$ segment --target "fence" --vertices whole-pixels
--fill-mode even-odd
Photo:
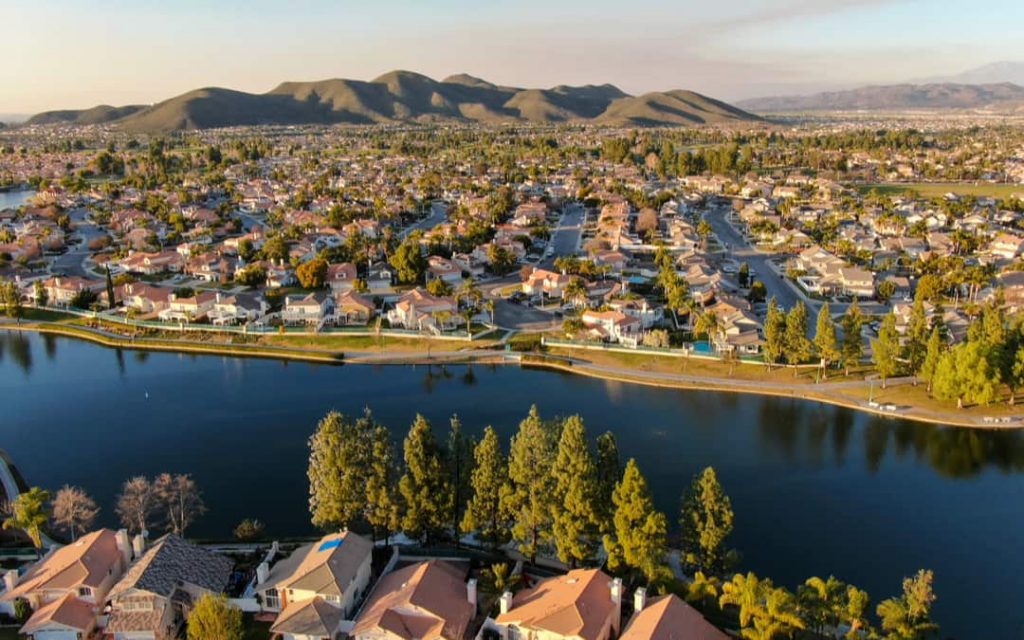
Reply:
[[[723,358],[719,355],[698,353],[694,351],[692,347],[679,349],[660,347],[641,346],[631,347],[620,345],[578,341],[543,337],[542,344],[546,346],[630,354],[641,354],[681,358],[689,358],[720,362]],[[764,365],[762,356],[742,355],[735,358],[741,363]]]

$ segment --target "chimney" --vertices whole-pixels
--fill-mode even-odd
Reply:
[[[261,562],[258,566],[256,570],[257,582],[257,586],[266,582],[269,576],[269,564],[266,562]]]
[[[19,576],[18,571],[12,569],[4,573],[3,578],[4,586],[6,591],[10,591],[17,587]]]
[[[477,581],[474,577],[467,582],[467,599],[469,603],[473,605],[475,611],[477,607]]]
[[[131,562],[133,550],[128,533],[126,529],[121,529],[116,532],[116,544],[118,549],[122,555],[125,568]]]
[[[634,612],[641,612],[646,606],[647,598],[646,589],[642,587],[636,589],[634,596]]]
[[[614,578],[610,584],[610,589],[611,599],[615,606],[614,614],[612,624],[613,632],[613,636],[617,636],[620,630],[621,622],[622,599],[623,589],[621,578]]]
[[[144,536],[140,533],[134,537],[133,542],[133,549],[134,557],[137,559],[143,555],[145,550],[146,544]]]
[[[500,613],[503,614],[508,613],[512,607],[512,603],[513,597],[511,591],[505,591],[500,598]]]

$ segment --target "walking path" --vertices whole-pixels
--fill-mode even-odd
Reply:
[[[9,501],[12,502],[22,493],[8,463],[8,457],[5,452],[0,451],[0,482]],[[51,548],[60,545],[43,532],[40,532],[41,540],[43,548]]]

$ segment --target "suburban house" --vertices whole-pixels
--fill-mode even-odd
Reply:
[[[352,290],[357,279],[357,269],[355,265],[351,263],[341,263],[328,265],[326,281],[332,292],[336,294],[346,291]]]
[[[126,531],[122,530],[116,533],[106,528],[85,535],[70,545],[55,548],[20,576],[17,570],[9,570],[4,575],[3,590],[0,594],[0,612],[13,616],[15,603],[18,599],[28,601],[34,612],[21,628],[20,633],[38,640],[76,640],[90,636],[97,627],[97,620],[108,593],[123,574],[131,559],[132,547]]]
[[[180,297],[173,293],[169,296],[167,308],[161,311],[157,316],[164,321],[171,321],[190,322],[204,317],[215,305],[218,295],[215,291],[198,291],[189,297]]]
[[[218,291],[212,309],[208,311],[207,316],[213,324],[218,325],[253,322],[263,318],[269,310],[269,305],[261,294],[244,292],[227,294]]]
[[[401,568],[383,576],[361,610],[348,637],[357,640],[462,640],[471,621],[476,614],[477,590],[476,580],[466,581],[468,567],[445,560],[431,559]]]
[[[295,325],[319,325],[334,314],[335,306],[334,299],[325,292],[312,292],[308,294],[291,294],[286,296],[284,307],[281,312],[282,321],[286,324]]]
[[[133,252],[120,261],[120,266],[128,272],[149,275],[153,275],[166,272],[180,272],[184,264],[184,258],[175,251],[164,251],[155,253],[139,252]]]
[[[624,344],[630,346],[636,346],[642,337],[642,322],[640,318],[616,310],[602,311],[587,310],[581,315],[581,320],[593,337],[606,341]]]
[[[1008,260],[1012,260],[1018,256],[1024,254],[1024,238],[1019,236],[1007,233],[1001,233],[993,240],[989,246],[989,251],[995,256]]]
[[[170,289],[142,282],[135,282],[123,285],[115,290],[115,298],[121,301],[126,308],[132,309],[143,314],[147,314],[160,311],[167,308],[171,293]]]
[[[299,547],[287,558],[270,567],[263,563],[258,569],[256,590],[263,610],[279,614],[270,631],[287,640],[335,639],[341,621],[350,617],[369,584],[373,544],[365,538],[350,532],[328,534],[316,542]]]
[[[698,611],[673,594],[647,599],[646,588],[637,588],[634,597],[634,612],[618,640],[678,640],[684,638],[688,640],[729,640],[730,636],[706,621]]]
[[[373,316],[376,308],[372,300],[351,290],[336,295],[335,316],[337,324],[345,324],[364,325],[368,323]]]
[[[101,280],[93,280],[75,276],[68,277],[56,276],[42,281],[42,286],[47,295],[48,304],[52,306],[68,306],[77,295],[86,289],[96,294],[100,294],[105,289],[105,282]]]
[[[535,267],[529,274],[524,275],[522,286],[523,293],[530,295],[543,295],[550,298],[561,298],[565,287],[572,280],[573,276],[566,274],[561,274]]]
[[[384,261],[372,263],[367,272],[367,285],[370,292],[376,294],[391,293],[394,272],[391,266]]]
[[[599,569],[577,569],[566,574],[541,580],[533,587],[513,595],[508,591],[500,598],[500,615],[484,624],[500,633],[503,640],[521,640],[527,638],[543,638],[553,640],[610,640],[618,636],[621,622],[622,583],[620,579],[613,579]]]
[[[160,538],[149,550],[136,549],[138,558],[110,593],[111,610],[106,629],[107,636],[113,640],[168,640],[175,638],[196,599],[206,593],[220,594],[227,585],[233,568],[232,560],[192,544],[172,533]]]
[[[441,280],[454,286],[463,280],[461,267],[452,260],[439,256],[430,256],[428,259],[427,276],[427,280]]]
[[[414,330],[426,330],[439,331],[451,329],[461,324],[462,320],[457,313],[458,307],[454,298],[447,296],[441,297],[433,295],[421,288],[416,288],[402,295],[393,309],[389,310],[387,317],[392,326],[398,326]]]

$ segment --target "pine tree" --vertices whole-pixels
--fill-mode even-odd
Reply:
[[[929,332],[929,324],[923,300],[916,300],[913,304],[907,330],[905,349],[905,355],[910,371],[916,373],[921,370],[928,352]],[[918,383],[915,378],[914,384]]]
[[[785,354],[788,363],[794,366],[806,361],[811,355],[811,343],[807,336],[807,310],[802,301],[793,306],[786,316],[785,327]],[[798,371],[794,369],[794,376]]]
[[[928,394],[932,392],[934,379],[939,362],[943,353],[943,343],[939,328],[935,326],[932,330],[927,343],[925,356],[917,372],[918,377],[924,379],[927,383],[927,388]]]
[[[503,492],[501,502],[503,511],[513,520],[512,535],[521,553],[534,560],[541,545],[551,538],[551,505],[554,500],[551,473],[551,469],[554,459],[554,438],[553,429],[542,421],[534,405],[528,415],[520,424],[518,433],[512,438],[509,459],[509,484]]]
[[[428,545],[450,522],[449,518],[451,511],[451,488],[442,459],[442,453],[429,422],[418,413],[404,442],[405,472],[398,483],[405,507],[402,525],[406,533],[416,538],[426,539]]]
[[[474,446],[471,438],[466,435],[457,416],[453,415],[450,422],[445,460],[447,464],[447,470],[449,482],[452,489],[452,505],[451,516],[452,530],[457,532],[464,512],[467,500],[471,492],[471,479],[473,468],[473,450]]]
[[[461,524],[462,531],[466,533],[476,531],[495,548],[508,537],[509,533],[506,519],[501,510],[501,495],[508,485],[508,463],[502,451],[500,441],[494,429],[489,425],[485,430],[483,437],[474,449],[474,466],[471,477],[471,492]]]
[[[105,272],[107,301],[108,309],[113,309],[116,305],[115,291],[109,266],[105,266]]]
[[[725,541],[732,531],[734,515],[729,498],[725,493],[712,467],[708,467],[694,478],[691,486],[684,496],[681,523],[684,547],[688,559],[692,557],[702,570],[719,573],[724,569],[726,553],[724,546]]]
[[[381,424],[373,430],[369,473],[366,484],[366,495],[367,501],[365,518],[376,536],[388,543],[391,535],[401,525],[400,501],[397,488],[398,473],[393,443],[388,429]]]
[[[623,470],[615,436],[612,432],[608,431],[597,437],[597,449],[596,466],[598,498],[597,504],[599,515],[599,531],[604,535],[611,533],[613,526],[614,507],[612,499],[616,484],[622,476]]]
[[[859,365],[863,352],[863,342],[861,334],[863,319],[856,298],[854,298],[842,320],[843,338],[841,348],[841,358],[847,377],[852,366]]]
[[[764,358],[770,369],[772,365],[780,361],[785,351],[785,334],[786,316],[778,306],[774,295],[769,301],[764,327],[765,344],[763,348]]]
[[[615,510],[613,535],[605,536],[604,542],[608,555],[609,565],[614,571],[629,568],[639,571],[651,584],[665,578],[665,560],[667,522],[664,514],[656,511],[646,482],[634,459],[629,459],[621,481],[617,484],[613,497]]]
[[[552,473],[555,498],[552,503],[553,536],[559,559],[573,567],[591,556],[595,548],[594,536],[599,525],[598,498],[598,487],[595,463],[588,442],[583,421],[579,416],[573,416],[565,420]]]
[[[328,413],[319,423],[316,431],[309,440],[310,454],[307,474],[310,482],[310,508],[313,524],[325,530],[333,530],[350,527],[357,522],[366,509],[366,481],[369,465],[371,435],[374,427],[372,416],[367,409],[362,418],[354,421],[335,411]]]
[[[959,408],[963,408],[965,402],[986,405],[997,399],[1001,380],[1000,371],[992,364],[990,350],[983,342],[969,341],[959,344],[942,355],[937,366],[934,378],[934,393],[937,398],[944,400],[956,400]]]
[[[829,305],[825,302],[819,311],[816,322],[816,328],[814,341],[817,352],[823,363],[826,378],[828,367],[840,358],[840,353],[837,344],[835,325],[830,314]]]
[[[878,373],[882,380],[882,389],[886,388],[887,379],[899,373],[901,364],[899,360],[900,350],[899,337],[896,327],[895,315],[890,312],[883,320],[878,334],[878,338],[871,341],[872,349],[872,358]]]

